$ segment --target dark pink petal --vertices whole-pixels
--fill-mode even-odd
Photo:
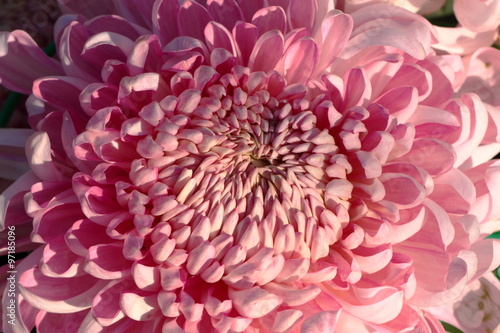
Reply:
[[[118,279],[130,274],[130,270],[132,262],[122,257],[122,244],[116,243],[109,243],[111,244],[93,246],[89,248],[84,270],[94,277],[106,280],[111,279]]]
[[[91,82],[97,81],[100,77],[99,68],[96,66],[88,62],[83,58],[82,53],[86,42],[89,36],[84,27],[81,23],[73,21],[63,30],[58,50],[58,54],[65,73],[70,76]]]
[[[439,64],[432,61],[432,58],[426,59],[417,62],[418,65],[430,73],[432,77],[433,84],[431,93],[429,95],[421,104],[425,105],[434,106],[440,106],[444,103],[448,103],[453,95],[453,88],[449,80],[443,71],[443,66],[439,66]]]
[[[86,42],[82,51],[82,57],[90,63],[97,65],[98,67],[102,67],[107,60],[117,60],[123,62],[125,62],[128,55],[132,50],[134,46],[134,42],[130,39],[120,34],[109,32],[103,32],[92,36]]]
[[[478,148],[486,133],[488,122],[488,114],[484,105],[476,95],[463,94],[459,105],[463,107],[460,108],[462,127],[463,130],[458,140],[453,144],[457,155],[456,166],[460,166],[472,153],[472,152]]]
[[[79,110],[79,95],[88,83],[86,81],[75,78],[67,77],[62,77],[45,77],[34,82],[33,89],[33,94],[42,100],[58,108],[65,110]]]
[[[201,5],[194,1],[188,0],[182,4],[178,14],[177,19],[179,30],[179,34],[182,36],[188,36],[193,37],[202,41],[204,37],[204,30],[206,26],[211,19],[209,14],[207,10]],[[190,22],[190,24],[185,24],[185,22]],[[193,20],[194,17],[197,20]]]
[[[376,100],[376,103],[382,106],[390,112],[388,113],[397,117],[399,122],[403,123],[407,121],[415,111],[417,107],[418,103],[418,91],[415,87],[409,86],[400,86],[389,91]]]
[[[40,266],[40,270],[45,276],[56,277],[71,277],[83,274],[82,267],[83,259],[71,251],[65,242],[64,236],[60,236],[51,240],[44,249],[43,254],[43,262]]]
[[[365,73],[362,69],[358,68],[352,68],[346,75],[345,83],[344,102],[342,108],[343,110],[347,110],[355,106],[364,106],[371,96],[371,86]]]
[[[114,0],[105,0],[101,2],[97,2],[81,3],[79,1],[71,0],[58,0],[58,2],[62,12],[66,14],[72,14],[76,13],[84,15],[90,18],[95,17],[101,15],[112,14],[116,10],[114,4]]]
[[[100,325],[105,326],[109,326],[121,320],[125,315],[122,311],[120,305],[120,294],[126,290],[133,288],[133,282],[130,280],[124,279],[126,280],[117,280],[109,282],[109,284],[103,287],[101,291],[94,297],[92,304],[92,314]]]
[[[128,21],[136,24],[146,28],[150,30],[153,28],[151,20],[152,20],[152,12],[154,12],[153,6],[156,2],[153,0],[146,0],[138,2],[137,1],[125,0],[120,1],[114,0],[114,4],[117,9],[113,13],[117,13]]]
[[[245,21],[251,21],[251,20],[255,13],[256,12],[260,9],[264,7],[264,0],[241,0],[239,4],[239,6],[241,9],[243,16],[244,14]]]
[[[419,102],[428,97],[434,87],[433,86],[432,77],[430,73],[424,69],[417,65],[411,64],[404,64],[399,70],[392,78],[387,84],[384,90],[387,91],[391,90],[393,88],[403,86],[412,86],[418,89]]]
[[[179,0],[161,0],[154,2],[153,13],[157,13],[152,18],[153,26],[155,34],[159,36],[161,41],[167,44],[176,37],[180,35],[178,33],[179,29],[178,26],[177,19],[179,8]]]
[[[384,185],[386,194],[384,199],[393,202],[400,208],[412,208],[422,203],[426,196],[426,190],[414,179],[404,174],[392,173],[385,173],[378,178],[381,180]]]
[[[306,28],[311,34],[313,31],[313,29],[316,23],[316,12],[318,8],[317,2],[314,0],[290,0],[290,4],[287,7],[287,14],[288,22],[292,30],[299,28]]]
[[[1,231],[5,230],[5,226],[9,225],[10,219],[6,222],[7,211],[10,203],[15,204],[15,198],[18,193],[23,195],[28,191],[29,191],[33,184],[40,181],[38,177],[31,171],[29,171],[20,177],[10,186],[0,194],[0,229]]]
[[[112,15],[111,16],[107,15],[108,16],[99,16],[91,20],[85,22],[85,28],[89,35],[95,35],[104,32],[109,32],[116,33],[135,41],[139,36],[150,33],[150,31],[123,18],[123,17]],[[145,1],[140,4],[147,2]]]
[[[259,35],[258,28],[251,24],[243,22],[238,22],[233,29],[232,32],[235,42],[237,45],[241,59],[243,65],[248,65],[248,61],[256,43],[258,39]]]
[[[55,75],[63,75],[62,66],[57,62],[46,55],[36,44],[26,32],[18,30],[10,33],[6,32],[0,32],[0,65],[2,68],[0,75],[0,83],[9,89],[26,94],[31,93],[32,83],[37,79],[44,76]]]
[[[243,14],[238,3],[234,0],[207,0],[207,8],[210,15],[213,21],[219,22],[229,30],[233,28],[237,22],[243,20]]]
[[[25,168],[28,166],[27,160],[24,155],[25,155],[24,148],[28,139],[34,133],[29,129],[16,129],[2,128],[0,131],[0,171],[3,179],[8,179],[14,181],[30,170]]]
[[[69,228],[65,235],[66,242],[71,251],[83,257],[87,256],[90,247],[97,244],[106,244],[113,241],[106,233],[106,228],[87,219],[83,219],[75,222],[71,228]]]
[[[232,35],[229,30],[219,23],[215,22],[209,22],[205,28],[204,34],[209,50],[212,51],[216,48],[221,48],[229,51],[232,55],[236,56],[237,54],[235,42]]]
[[[71,331],[80,326],[80,325],[89,312],[89,310],[85,310],[69,314],[60,314],[48,312],[42,312],[37,316],[36,325],[38,331],[43,332],[62,332]]]
[[[283,34],[286,33],[286,15],[282,7],[277,7],[273,6],[260,9],[253,15],[252,20],[252,24],[257,27],[260,35],[262,35],[267,32],[276,29],[282,32]]]
[[[155,73],[158,72],[163,64],[163,56],[160,42],[155,35],[140,36],[135,42],[135,46],[131,53],[128,56],[127,65],[129,69],[129,75],[138,75],[147,72],[151,72]]]

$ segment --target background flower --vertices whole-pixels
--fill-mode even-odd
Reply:
[[[0,197],[3,212],[2,226],[15,225],[32,233],[27,246],[38,246],[18,267],[21,294],[17,297],[20,324],[30,331],[35,325],[40,332],[150,331],[289,332],[383,332],[406,331],[443,332],[441,325],[425,308],[453,303],[465,287],[499,264],[498,242],[486,239],[485,226],[498,217],[498,164],[485,155],[475,156],[477,148],[498,144],[496,120],[477,94],[458,92],[469,76],[459,57],[434,55],[430,45],[436,41],[434,29],[425,19],[400,8],[383,4],[360,8],[349,15],[334,9],[332,1],[195,1],[160,0],[109,2],[60,1],[64,15],[55,26],[59,62],[45,55],[24,31],[0,34],[0,79],[7,88],[31,94],[27,103],[33,133],[18,131],[19,141],[25,143],[30,170]],[[13,329],[4,323],[5,332]]]
[[[446,4],[445,8],[452,8],[455,16],[459,23],[457,27],[447,27],[436,26],[439,43],[433,46],[438,50],[454,54],[470,54],[479,48],[490,46],[495,42],[498,37],[500,22],[500,1],[496,0],[451,0],[447,1],[443,0],[342,0],[336,5],[340,5],[345,11],[349,12],[363,6],[375,3],[389,3],[423,15],[434,14],[430,16],[435,17],[438,11],[443,11],[443,6]]]
[[[488,332],[496,333],[500,331],[500,319],[499,315],[500,305],[500,282],[494,274],[488,274],[466,287],[466,288],[458,300],[453,304],[446,307],[432,309],[432,312],[442,320],[451,323],[465,332],[477,333]]]

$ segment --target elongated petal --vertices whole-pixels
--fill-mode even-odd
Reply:
[[[0,65],[2,68],[0,75],[0,84],[1,84],[12,90],[27,94],[31,93],[33,81],[40,77],[52,75],[59,75],[63,74],[61,65],[55,60],[50,58],[41,50],[27,33],[20,30],[12,32],[0,32]]]

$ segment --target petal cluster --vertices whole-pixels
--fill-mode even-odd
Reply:
[[[0,76],[2,84],[22,92],[33,91],[27,103],[33,132],[25,141],[30,170],[0,197],[6,214],[0,221],[2,226],[31,224],[31,241],[38,246],[18,267],[22,326],[42,332],[354,332],[443,332],[441,325],[424,308],[452,303],[467,286],[499,263],[498,241],[484,239],[500,213],[495,190],[499,172],[498,163],[472,158],[477,149],[498,145],[496,121],[492,114],[497,105],[468,88],[468,75],[458,71],[453,57],[437,57],[430,48],[437,36],[428,21],[401,8],[380,4],[361,8],[348,15],[324,0],[256,1],[107,1],[98,7],[77,1],[60,1],[63,11],[84,14],[63,16],[55,26],[59,62],[45,56],[21,30],[0,36]],[[33,68],[15,66],[28,61]]]

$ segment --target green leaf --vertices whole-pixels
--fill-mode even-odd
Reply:
[[[464,333],[464,332],[452,325],[445,322],[441,321],[441,323],[446,331],[446,332],[453,333]]]

